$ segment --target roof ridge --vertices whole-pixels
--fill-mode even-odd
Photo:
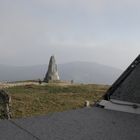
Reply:
[[[31,136],[37,140],[42,140],[40,138],[36,136],[26,129],[21,126],[15,122],[11,120],[8,121],[17,127]]]
[[[134,70],[138,65],[140,62],[140,55],[138,55],[138,56],[129,66],[122,74],[116,81],[107,91],[104,97],[105,100],[110,100],[110,97],[114,92],[125,80]]]

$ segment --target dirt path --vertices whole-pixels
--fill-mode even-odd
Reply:
[[[12,87],[18,86],[29,85],[39,85],[39,83],[37,82],[26,82],[12,83],[2,83],[1,81],[0,85],[0,89]]]
[[[25,85],[40,85],[38,82],[16,82],[15,83],[13,82],[13,83],[0,82],[0,89],[9,88],[9,87],[15,87],[15,86],[25,86]],[[60,86],[69,86],[69,85],[73,85],[73,84],[67,82],[66,83],[49,83],[49,84],[54,84],[54,85],[56,84]],[[41,85],[47,85],[48,83],[43,83]],[[78,86],[79,84],[77,84]],[[75,84],[74,84],[75,85]]]

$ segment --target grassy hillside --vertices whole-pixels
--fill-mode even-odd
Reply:
[[[75,109],[84,107],[84,103],[86,99],[93,103],[94,102],[100,99],[105,92],[107,90],[108,86],[98,85],[91,85],[93,84],[87,85],[63,85],[53,84],[49,84],[47,85],[30,85],[13,87],[6,89],[9,93],[11,95],[12,101],[12,114],[13,118],[27,117],[32,116],[38,115],[51,113],[55,112],[59,112],[67,110]]]

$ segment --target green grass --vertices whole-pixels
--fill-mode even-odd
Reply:
[[[108,88],[108,86],[89,84],[91,85],[65,85],[49,84],[44,86],[40,85],[35,85],[21,86],[13,87],[6,89],[9,93],[11,95],[12,101],[12,114],[13,118],[17,118],[33,116],[38,115],[46,114],[54,112],[59,112],[74,109],[80,108],[84,107],[84,103],[86,99],[93,103],[101,99],[105,92]]]

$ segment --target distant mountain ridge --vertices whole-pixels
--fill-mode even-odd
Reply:
[[[58,69],[59,75],[61,80],[68,80],[68,81],[72,80],[77,83],[87,83],[106,84],[112,84],[119,76],[122,72],[122,70],[112,67],[96,63],[92,62],[72,62],[70,63],[60,64],[58,65]],[[26,80],[43,79],[47,71],[48,65],[44,65],[28,66],[10,66],[0,65],[0,81],[15,81]]]
[[[100,64],[93,62],[72,62],[70,63],[65,64],[61,64],[58,66],[59,70],[60,76],[63,80],[63,78],[67,80],[70,79],[76,81],[74,82],[87,83],[106,84],[111,84],[119,77],[122,72],[122,70],[112,67]]]

